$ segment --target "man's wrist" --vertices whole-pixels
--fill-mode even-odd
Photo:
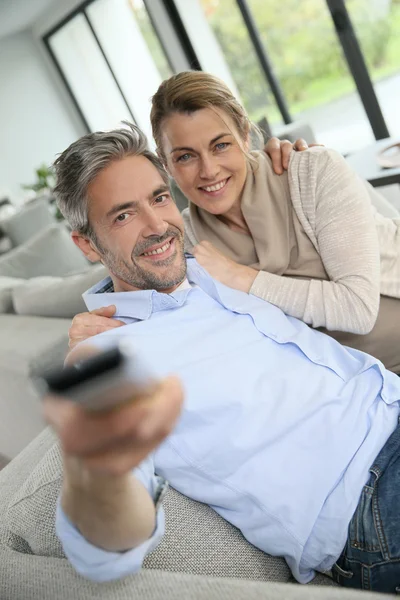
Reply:
[[[121,475],[114,475],[87,468],[81,460],[73,456],[64,455],[63,460],[63,471],[64,475],[63,482],[63,487],[78,490],[82,493],[88,494],[93,493],[97,494],[103,490],[109,490],[110,488],[120,488],[124,487],[132,476],[131,472]]]
[[[86,468],[80,460],[74,457],[64,456],[63,482],[62,486],[61,505],[64,511],[71,520],[79,527],[79,522],[83,512],[87,514],[91,506],[94,512],[100,511],[107,505],[113,505],[118,497],[123,497],[126,493],[130,486],[133,476],[131,472],[126,474],[117,476],[103,473]]]
[[[131,471],[125,475],[117,476],[100,473],[85,468],[69,457],[64,460],[64,475],[61,498],[61,507],[65,515],[87,541],[93,545],[108,551],[118,552],[132,549],[151,537],[156,523],[156,508],[152,495]]]

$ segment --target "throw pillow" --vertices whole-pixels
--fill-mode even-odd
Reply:
[[[24,244],[10,251],[4,255],[0,256],[0,276],[14,277],[27,279],[33,277],[45,275],[58,276],[65,276],[88,268],[88,261],[72,241],[69,234],[63,225],[51,225],[30,239]]]
[[[103,265],[96,265],[89,269],[68,277],[39,277],[30,279],[14,289],[13,298],[14,309],[17,314],[48,317],[72,318],[77,314],[87,310],[81,294],[109,274]]]
[[[0,312],[1,314],[14,312],[13,307],[12,295],[15,288],[24,284],[26,280],[12,277],[4,277],[0,276]]]

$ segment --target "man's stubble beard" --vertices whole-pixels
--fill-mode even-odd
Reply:
[[[153,289],[160,291],[171,288],[178,285],[183,282],[186,276],[186,270],[187,266],[184,254],[184,244],[182,232],[178,228],[170,227],[164,235],[159,237],[154,236],[147,244],[148,247],[160,244],[171,236],[174,240],[175,244],[175,251],[173,255],[167,259],[161,261],[164,267],[174,264],[176,260],[176,254],[181,255],[181,259],[178,266],[173,269],[173,272],[160,276],[155,272],[143,268],[136,263],[135,258],[146,251],[145,243],[135,247],[132,253],[132,262],[128,264],[125,260],[115,255],[112,251],[105,247],[96,239],[95,244],[98,250],[101,255],[103,264],[107,267],[110,273],[125,283],[140,290]]]

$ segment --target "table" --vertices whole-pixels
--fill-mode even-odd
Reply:
[[[365,180],[366,180],[374,187],[396,184],[400,184],[400,168],[390,168],[388,169],[380,167],[377,162],[377,153],[390,145],[400,141],[400,139],[391,138],[387,138],[382,140],[377,141],[373,144],[346,156],[346,160],[351,167]]]

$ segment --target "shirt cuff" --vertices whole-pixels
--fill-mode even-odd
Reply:
[[[136,548],[123,552],[112,552],[97,547],[86,540],[66,515],[63,510],[59,498],[56,511],[56,532],[62,544],[65,555],[78,573],[91,580],[99,582],[112,581],[136,573],[141,569],[144,558],[157,547],[164,534],[165,528],[164,510],[160,504],[167,488],[166,482],[160,478],[154,477],[151,491],[156,507],[156,525],[151,537]]]

